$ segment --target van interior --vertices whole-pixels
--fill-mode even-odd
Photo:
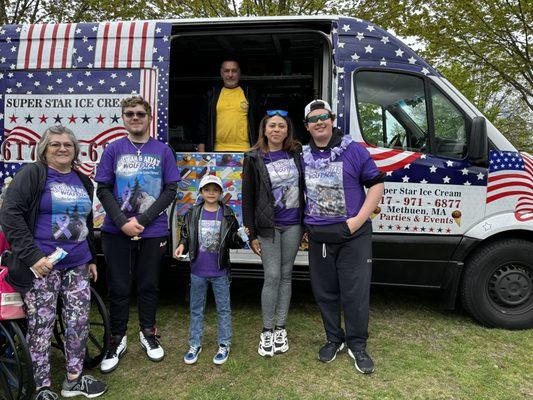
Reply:
[[[282,28],[275,30],[270,28],[260,29],[237,29],[207,28],[180,32],[178,24],[173,32],[171,43],[171,57],[169,79],[169,143],[175,151],[194,151],[197,143],[197,130],[203,96],[209,88],[222,83],[220,76],[220,66],[226,57],[236,57],[240,64],[241,72],[241,83],[253,87],[257,93],[258,105],[257,115],[263,115],[267,109],[280,109],[287,110],[294,124],[296,137],[304,144],[309,140],[303,122],[303,111],[306,104],[314,98],[324,97],[329,98],[331,93],[331,55],[330,44],[323,32],[315,29],[292,29]]]

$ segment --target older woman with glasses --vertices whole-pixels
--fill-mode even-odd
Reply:
[[[2,226],[12,249],[12,255],[9,268],[10,283],[23,294],[27,318],[27,339],[33,363],[34,380],[37,388],[36,400],[58,399],[58,395],[51,390],[50,363],[50,350],[58,297],[62,298],[65,329],[65,354],[67,362],[67,374],[63,383],[61,394],[65,397],[84,395],[92,398],[103,394],[108,387],[82,371],[89,330],[90,289],[89,277],[97,278],[96,257],[93,241],[92,200],[93,186],[90,180],[77,169],[80,149],[78,141],[71,130],[61,126],[52,126],[46,130],[37,145],[37,161],[22,168],[15,176],[6,193],[0,214]],[[59,247],[63,258],[53,259],[50,255],[58,251]]]
[[[263,324],[258,351],[261,356],[272,356],[276,353],[285,353],[289,348],[287,333],[285,327],[291,296],[292,269],[302,236],[303,196],[303,177],[299,160],[302,145],[294,139],[293,126],[286,110],[269,110],[260,122],[258,142],[245,154],[243,177],[243,216],[244,226],[250,230],[250,245],[253,251],[261,257],[264,269],[264,281],[261,298],[262,306]]]

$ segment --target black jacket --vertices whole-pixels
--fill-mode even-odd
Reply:
[[[208,90],[203,99],[198,130],[198,143],[204,143],[206,152],[214,152],[216,132],[216,107],[223,85],[218,85]],[[251,88],[240,84],[249,105],[247,117],[248,121],[249,141],[251,146],[256,143],[258,138],[257,129],[259,111],[257,107],[257,103],[255,91]]]
[[[250,240],[256,239],[258,235],[269,237],[273,237],[274,233],[275,220],[274,215],[274,200],[270,178],[260,150],[255,149],[245,153],[243,168],[242,197],[243,225],[249,228],[250,232]],[[299,173],[299,189],[300,221],[303,221],[304,203],[304,178],[299,154],[289,153],[291,157],[295,158],[295,163]]]
[[[18,171],[6,192],[5,198],[0,211],[0,222],[7,239],[11,247],[12,253],[8,260],[9,274],[8,281],[14,288],[24,294],[31,286],[34,276],[30,269],[32,265],[45,256],[35,243],[33,236],[42,194],[45,188],[48,171],[47,165],[38,161],[22,168]],[[96,263],[96,253],[94,243],[93,216],[92,211],[88,215],[86,223],[89,233],[87,238],[92,257],[91,263]],[[79,171],[75,171],[80,178],[91,200],[93,199],[94,189],[92,182],[88,177]]]
[[[221,225],[221,234],[220,247],[218,259],[218,265],[219,269],[230,268],[230,263],[229,248],[238,249],[243,247],[244,243],[238,234],[238,222],[231,208],[223,203],[219,202],[219,206],[223,208],[223,217]],[[180,243],[185,246],[184,254],[188,252],[190,261],[194,261],[198,254],[198,226],[201,213],[203,206],[203,202],[196,205],[186,214],[184,223],[181,228]]]

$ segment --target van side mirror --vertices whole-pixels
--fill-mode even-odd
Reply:
[[[486,122],[485,118],[481,116],[476,116],[472,121],[469,145],[468,152],[468,157],[470,162],[475,165],[484,166],[488,166],[488,140],[487,135]]]

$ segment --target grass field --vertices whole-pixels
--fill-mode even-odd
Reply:
[[[184,298],[184,284],[179,284],[171,290],[173,283],[167,281],[161,297],[158,324],[167,356],[161,363],[153,364],[141,351],[138,338],[136,309],[132,304],[128,353],[114,373],[102,376],[97,370],[87,372],[105,380],[110,385],[105,399],[420,399],[533,399],[533,331],[510,331],[482,328],[461,311],[449,312],[439,310],[436,293],[395,289],[373,288],[371,299],[370,335],[368,350],[376,362],[376,372],[368,377],[357,373],[349,356],[344,351],[330,364],[319,363],[316,352],[325,340],[320,317],[308,283],[294,283],[293,300],[287,326],[290,343],[290,352],[265,360],[256,353],[261,326],[260,303],[261,282],[256,280],[237,280],[232,283],[234,341],[229,361],[224,366],[215,366],[211,360],[216,351],[216,314],[212,296],[208,301],[203,350],[197,365],[187,366],[181,360],[187,347],[188,327],[188,313]],[[63,378],[61,354],[55,350],[53,359],[55,387],[59,386]]]

